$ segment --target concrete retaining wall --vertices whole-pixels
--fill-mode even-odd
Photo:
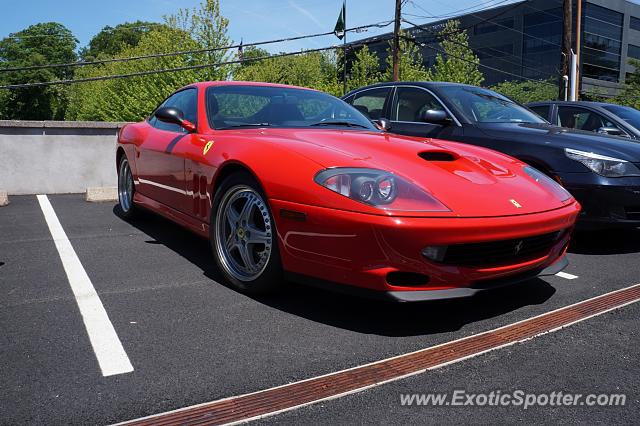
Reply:
[[[117,183],[115,163],[115,148],[117,132],[125,123],[33,121],[14,121],[0,120],[0,191],[6,191],[10,195],[48,193],[83,193],[90,187],[115,187]]]

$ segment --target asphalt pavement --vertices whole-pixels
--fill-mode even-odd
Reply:
[[[640,282],[640,230],[584,233],[576,236],[570,249],[568,273],[578,277],[572,280],[556,276],[532,281],[465,300],[410,304],[390,304],[335,294],[297,284],[287,284],[282,294],[266,298],[251,298],[221,284],[208,242],[150,213],[130,223],[115,215],[114,203],[86,203],[80,195],[55,195],[47,197],[99,298],[134,370],[127,373],[103,376],[77,301],[36,196],[11,197],[11,205],[0,208],[0,341],[0,423],[9,424],[109,424],[213,400],[269,388],[421,349],[512,323]],[[263,423],[400,423],[419,424],[539,422],[636,424],[640,418],[639,307],[636,303],[590,319],[551,334],[366,391],[265,418]],[[517,389],[533,392],[562,391],[580,393],[620,392],[629,396],[624,407],[540,407],[525,409],[515,407],[406,407],[399,404],[400,393],[450,392],[455,389],[483,392]]]

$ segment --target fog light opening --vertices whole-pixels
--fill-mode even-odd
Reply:
[[[430,280],[429,276],[423,274],[410,272],[395,271],[387,274],[386,279],[387,283],[394,286],[402,286],[407,287],[416,286],[420,286],[428,284]]]

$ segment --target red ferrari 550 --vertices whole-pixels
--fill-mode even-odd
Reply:
[[[119,207],[127,219],[141,207],[160,214],[210,240],[215,261],[230,284],[247,293],[263,293],[280,285],[283,276],[402,301],[412,301],[469,296],[483,290],[561,271],[567,264],[564,256],[580,206],[560,185],[536,170],[515,159],[487,149],[449,141],[398,136],[384,132],[354,108],[333,96],[313,90],[281,85],[241,82],[207,82],[190,85],[169,96],[145,121],[125,126],[119,134],[117,152]]]

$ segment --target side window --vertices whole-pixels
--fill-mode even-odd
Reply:
[[[589,131],[596,131],[602,127],[616,127],[615,124],[599,114],[583,108],[573,107],[567,107],[559,106],[558,113],[558,122],[559,126]]]
[[[369,89],[356,94],[352,102],[352,106],[357,109],[371,120],[375,120],[381,118],[384,110],[385,100],[391,89],[390,87],[385,87],[383,88]]]
[[[529,107],[529,108],[541,117],[545,119],[545,120],[549,120],[549,117],[550,105],[541,105],[537,106],[533,106]]]
[[[185,119],[197,125],[197,89],[186,89],[172,95],[161,104],[160,107],[174,107],[182,111]],[[150,124],[156,128],[167,131],[176,132],[187,132],[183,128],[176,124],[166,123],[156,119],[154,116],[149,121]]]
[[[391,119],[396,121],[415,122],[419,122],[422,114],[428,110],[443,110],[442,106],[435,98],[435,97],[425,90],[415,87],[399,87],[396,92],[396,97],[391,115]]]

